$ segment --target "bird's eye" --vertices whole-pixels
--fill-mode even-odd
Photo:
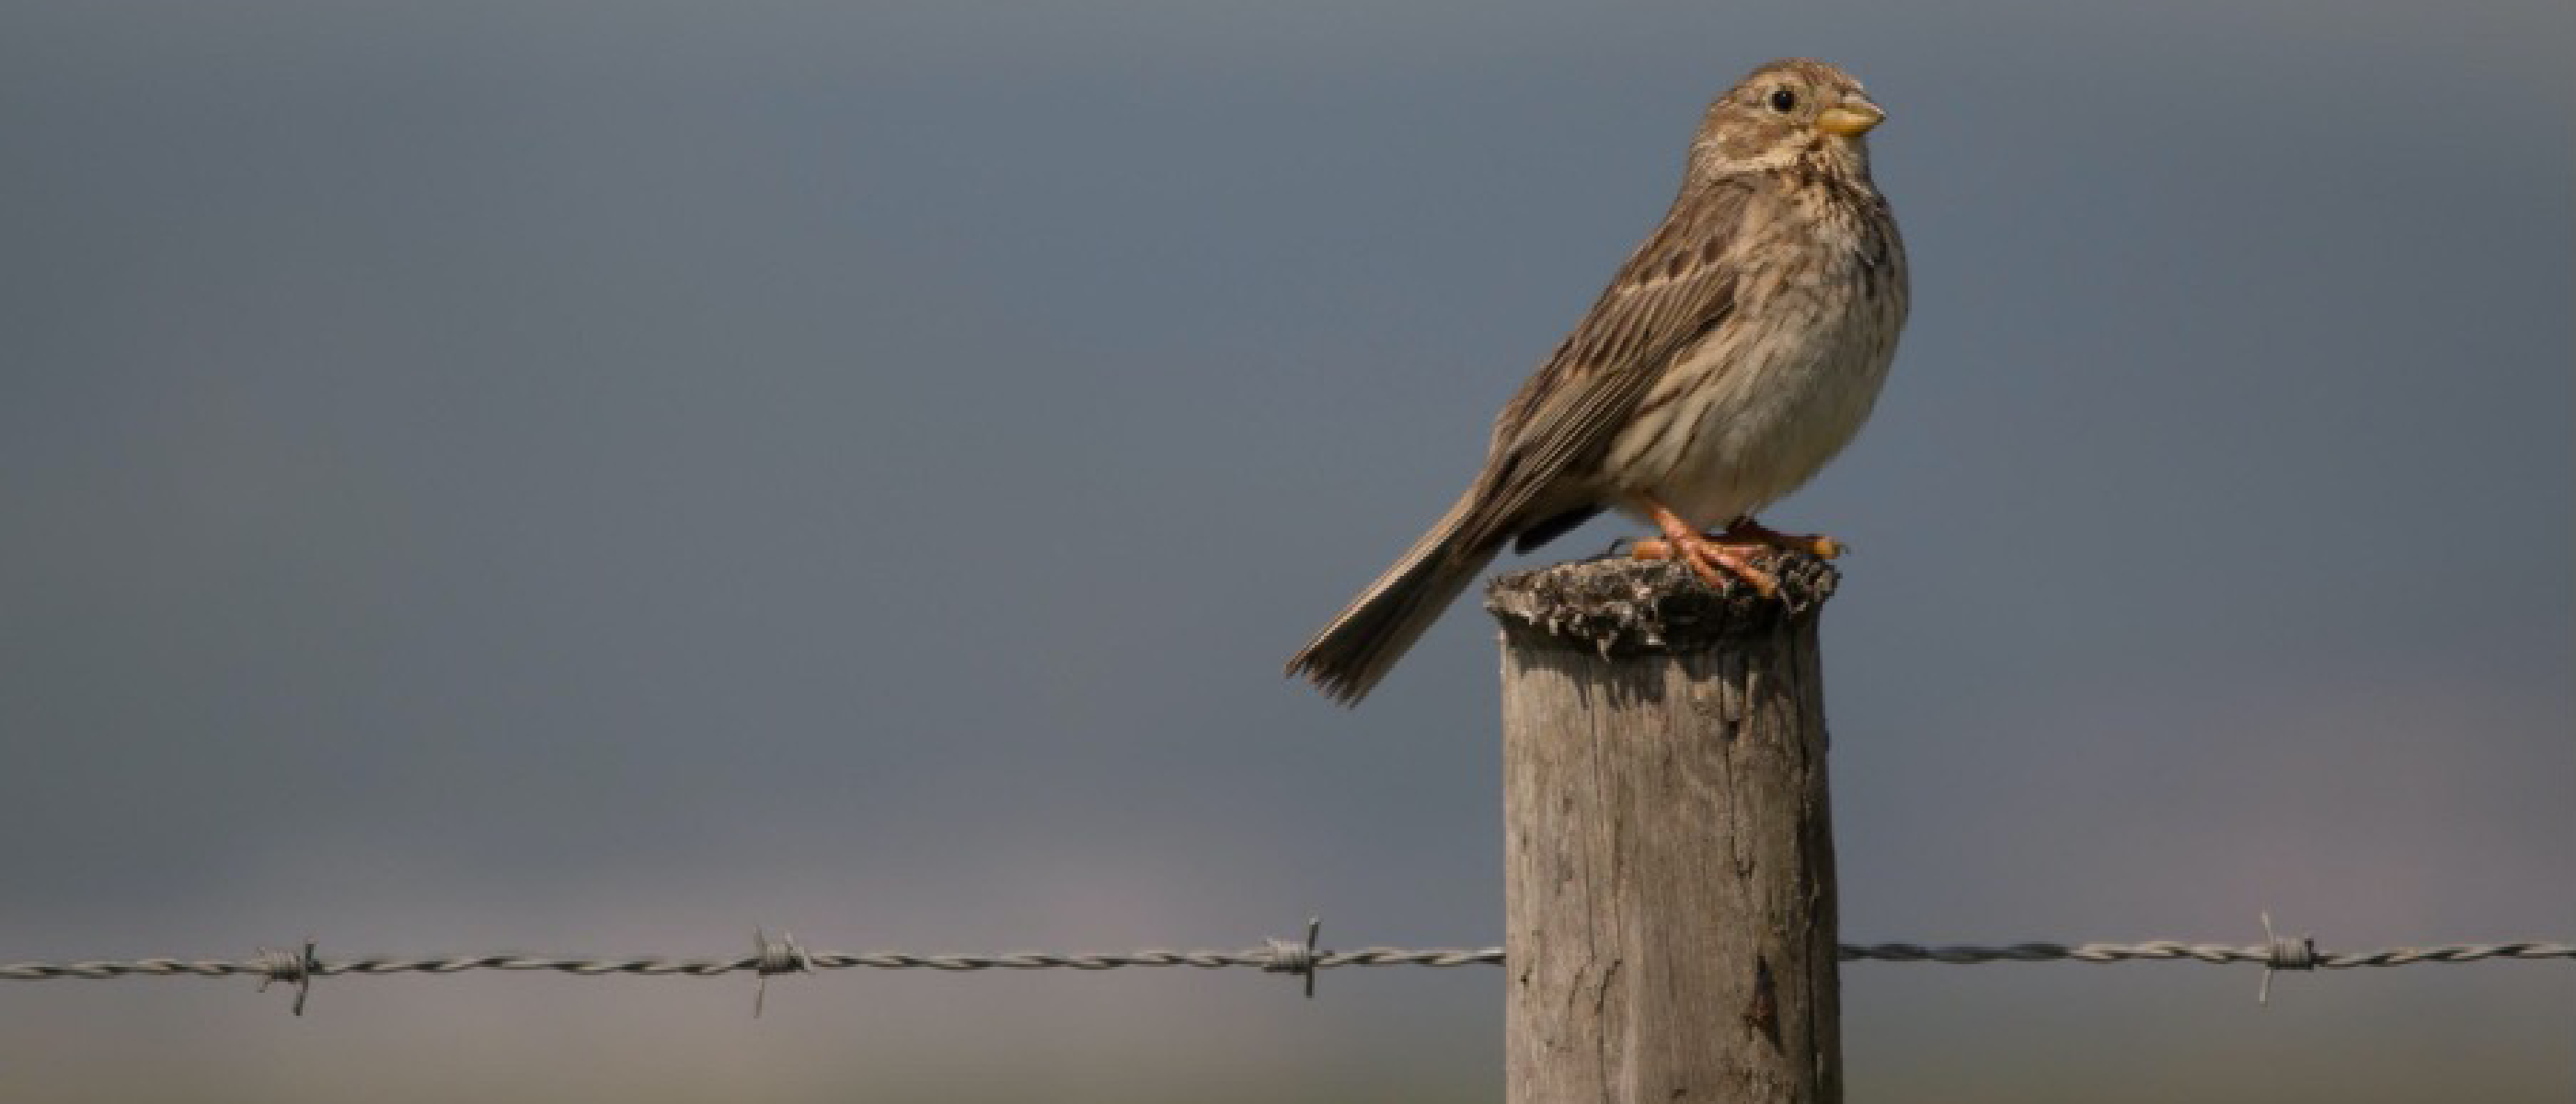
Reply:
[[[1773,90],[1768,99],[1769,104],[1775,111],[1785,113],[1795,109],[1797,102],[1797,95],[1786,87]]]

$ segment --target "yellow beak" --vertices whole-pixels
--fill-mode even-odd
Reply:
[[[1818,114],[1816,126],[1825,133],[1843,137],[1859,137],[1872,129],[1885,119],[1885,113],[1865,97],[1854,95],[1845,98],[1837,105]]]

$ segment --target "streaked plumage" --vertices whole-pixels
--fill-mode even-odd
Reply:
[[[1794,58],[1764,65],[1711,105],[1692,144],[1685,180],[1664,221],[1627,260],[1593,308],[1500,413],[1483,472],[1438,523],[1287,665],[1340,701],[1358,701],[1508,541],[1524,552],[1607,508],[1649,519],[1658,504],[1700,530],[1748,516],[1799,487],[1849,442],[1869,413],[1891,360],[1908,305],[1904,253],[1886,203],[1870,181],[1862,134],[1882,117],[1853,78],[1822,62]]]

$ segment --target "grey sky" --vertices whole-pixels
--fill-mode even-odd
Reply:
[[[14,783],[0,811],[0,960],[242,953],[313,934],[329,954],[477,951],[732,953],[755,923],[845,951],[1240,945],[1323,912],[1330,943],[1487,943],[1501,936],[1492,639],[1465,603],[1354,713],[1277,677],[1284,656],[1426,525],[1476,467],[1489,418],[1660,212],[1705,99],[1769,56],[1818,54],[1858,72],[1893,118],[1871,141],[1915,261],[1915,317],[1875,424],[1776,520],[1857,546],[1826,627],[1847,937],[1951,942],[2159,938],[2252,943],[2260,908],[2336,947],[2571,935],[2576,766],[2576,102],[2566,4],[1797,5],[1101,4],[115,4],[34,1],[0,12],[0,767]],[[0,987],[0,1075],[29,1098],[702,1098],[1471,1099],[1499,1091],[1499,973],[1342,974],[1313,1006],[1256,976],[830,977],[778,983],[754,1026],[747,983],[335,979],[302,1022],[242,984],[165,981]],[[2286,978],[2258,1011],[2250,973],[2193,967],[1852,967],[1846,974],[1853,1092],[1879,1099],[2554,1100],[2576,1076],[2562,966],[2493,965]],[[1588,554],[1621,533],[1603,521],[1544,551]]]

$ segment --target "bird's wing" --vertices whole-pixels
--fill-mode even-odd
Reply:
[[[1688,184],[1661,226],[1630,256],[1593,308],[1499,415],[1476,506],[1463,531],[1471,546],[1498,542],[1542,516],[1589,503],[1565,501],[1564,475],[1599,457],[1627,424],[1673,360],[1733,315],[1744,258],[1738,247],[1756,191],[1749,181],[1723,179]]]

